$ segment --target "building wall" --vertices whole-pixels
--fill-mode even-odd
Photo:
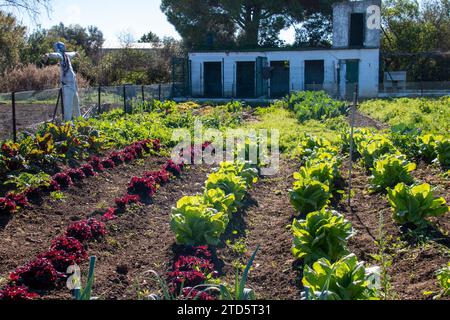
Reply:
[[[375,97],[378,95],[379,71],[379,49],[330,49],[326,50],[294,51],[242,52],[204,52],[190,53],[189,58],[191,62],[191,73],[192,95],[200,97],[204,95],[204,75],[203,62],[223,62],[223,89],[225,97],[233,97],[236,91],[235,85],[236,81],[236,62],[241,61],[256,61],[257,57],[267,57],[269,65],[271,61],[289,61],[290,65],[290,87],[291,91],[305,90],[305,60],[324,60],[325,70],[325,84],[324,88],[332,94],[346,95],[345,74],[345,60],[356,59],[360,60],[359,84],[360,88],[360,93],[362,97]],[[338,72],[340,72],[341,78],[341,85],[337,93],[338,81]],[[340,70],[337,66],[341,66]]]
[[[365,0],[361,1],[336,3],[333,7],[333,48],[347,48],[349,45],[350,23],[350,17],[351,13],[365,13],[367,22],[372,14],[372,12],[368,12],[368,8],[373,5],[375,5],[381,8],[381,0]],[[365,29],[365,36],[364,47],[369,48],[379,48],[380,46],[381,29],[369,29],[366,21]]]

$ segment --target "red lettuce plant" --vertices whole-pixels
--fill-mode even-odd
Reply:
[[[83,170],[81,169],[71,169],[67,171],[67,173],[72,180],[73,181],[80,181],[86,178],[86,176]]]
[[[4,288],[0,290],[0,300],[3,301],[11,301],[15,302],[33,300],[39,297],[39,295],[35,293],[29,292],[27,287],[23,286],[9,285]]]
[[[177,164],[173,161],[171,160],[170,159],[166,165],[165,165],[163,169],[169,172],[175,176],[180,176],[182,172],[182,170],[184,166],[181,162],[181,164]]]
[[[16,203],[10,199],[6,198],[0,198],[0,213],[3,214],[7,214],[7,215],[15,213],[17,209]]]
[[[93,240],[97,240],[103,237],[106,233],[106,229],[105,224],[101,222],[94,219],[89,219],[74,223],[67,228],[66,232],[66,236],[74,238],[81,242],[84,242]]]
[[[64,189],[68,188],[73,185],[73,182],[70,176],[66,173],[59,173],[54,176],[53,175],[53,180],[57,182],[60,187]]]
[[[127,195],[122,198],[116,199],[115,202],[118,209],[122,211],[125,211],[126,207],[130,205],[131,204],[135,204],[140,202],[140,198],[139,195]]]
[[[44,258],[50,260],[53,266],[54,266],[55,270],[61,273],[65,273],[70,265],[79,264],[84,260],[80,259],[77,259],[76,255],[68,253],[64,251],[57,251],[53,250],[45,253],[39,256],[40,258]]]
[[[90,164],[85,164],[79,169],[82,170],[86,177],[93,177],[97,175],[97,174],[94,169],[92,165]]]
[[[102,162],[100,158],[98,157],[92,157],[89,163],[93,168],[96,172],[103,172],[105,169],[102,164]]]
[[[16,205],[17,206],[21,208],[24,208],[29,206],[29,201],[28,203],[27,195],[23,193],[17,194],[12,193],[8,193],[5,198],[11,200],[9,201],[13,201]]]
[[[23,284],[32,289],[50,289],[55,287],[57,280],[63,275],[56,270],[50,260],[43,258],[37,258],[24,266],[19,268],[15,271],[10,274],[10,280],[19,284]]]
[[[137,195],[141,197],[141,199],[145,199],[150,198],[155,194],[157,189],[155,180],[151,177],[147,178],[143,178],[133,177],[128,187],[128,193],[132,195]]]
[[[117,210],[113,208],[109,208],[103,215],[101,219],[105,222],[111,221],[117,219],[116,211]]]
[[[85,249],[81,242],[75,238],[63,236],[60,236],[52,241],[52,245],[51,246],[50,251],[62,251],[75,256],[77,261],[82,261],[87,258],[87,254]]]
[[[114,162],[114,163],[116,166],[120,165],[124,163],[124,160],[121,153],[118,152],[114,152],[110,154],[109,159]]]
[[[148,172],[144,174],[144,177],[148,178],[152,178],[154,179],[156,183],[161,185],[169,182],[170,180],[170,173],[164,169],[161,169],[163,170],[152,172]]]
[[[107,169],[111,169],[115,167],[115,162],[113,160],[109,159],[105,159],[101,161],[101,166],[102,164],[103,168]]]

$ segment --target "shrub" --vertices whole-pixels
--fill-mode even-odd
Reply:
[[[291,228],[294,235],[294,242],[293,253],[296,258],[304,260],[305,263],[309,265],[324,257],[331,262],[335,262],[345,255],[349,253],[347,247],[347,241],[354,235],[352,225],[349,221],[345,220],[343,216],[335,212],[325,209],[309,214],[305,220],[298,221],[294,220]]]
[[[371,190],[375,192],[384,191],[388,188],[392,188],[401,183],[412,184],[414,180],[410,173],[416,169],[416,164],[408,162],[403,156],[385,156],[375,162],[374,167],[371,171],[372,171],[372,176],[370,180]]]
[[[393,190],[388,189],[388,198],[394,213],[394,219],[397,223],[402,225],[409,224],[413,224],[419,227],[426,225],[426,219],[429,217],[437,217],[449,212],[450,208],[448,207],[444,198],[435,198],[430,185],[426,184],[410,187],[402,183],[396,186]]]
[[[322,210],[328,203],[332,196],[330,192],[330,189],[327,185],[315,180],[301,178],[295,182],[293,188],[290,192],[290,200],[296,211],[305,216],[309,213]]]
[[[307,300],[373,300],[378,298],[378,293],[377,286],[372,279],[374,272],[365,268],[364,263],[358,261],[356,256],[352,254],[344,258],[333,264],[329,261],[323,258],[318,261],[311,267],[305,265],[303,284],[306,290],[303,294],[303,298]]]
[[[19,284],[23,284],[32,289],[51,289],[55,287],[58,278],[62,276],[59,272],[57,272],[50,260],[43,258],[37,258],[24,266],[17,269],[10,274],[10,280]]]

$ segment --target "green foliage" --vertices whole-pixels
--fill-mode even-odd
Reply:
[[[420,129],[425,133],[449,134],[450,130],[450,114],[448,111],[450,108],[450,97],[437,98],[439,99],[423,98],[406,98],[387,100],[369,100],[361,104],[360,109],[362,112],[373,118],[386,123],[394,127],[401,126],[412,129]]]
[[[51,176],[42,172],[34,174],[26,173],[22,173],[17,176],[9,176],[8,179],[3,183],[6,185],[13,185],[16,192],[21,193],[31,189],[31,190],[38,189],[41,187],[49,187],[51,180]]]
[[[296,114],[298,120],[302,123],[308,120],[324,120],[338,117],[347,113],[346,107],[344,103],[333,99],[321,90],[320,92],[298,92],[291,95],[288,101],[290,109],[292,109]]]
[[[439,164],[445,169],[449,169],[450,167],[450,139],[448,139],[441,141],[437,142],[436,146],[436,150],[438,157]]]
[[[218,212],[222,212],[226,213],[230,215],[238,210],[235,205],[236,203],[235,194],[230,194],[226,195],[224,191],[220,189],[209,189],[205,191],[203,198],[203,202],[209,207],[214,208]]]
[[[378,192],[383,192],[387,188],[392,188],[401,183],[412,184],[414,180],[410,173],[416,169],[416,164],[408,162],[404,156],[387,155],[381,158],[375,162],[374,166],[371,170],[372,172],[372,176],[370,179],[371,191]]]
[[[335,262],[348,253],[347,244],[348,240],[354,235],[353,231],[352,224],[341,215],[328,209],[323,210],[309,214],[306,219],[301,221],[295,220],[291,227],[294,237],[293,255],[298,259],[304,260],[305,264],[310,265],[320,259],[325,258],[332,262]]]
[[[25,26],[21,26],[13,15],[0,11],[0,24],[1,28],[0,37],[0,75],[2,75],[6,70],[15,66],[19,63],[20,55],[20,51],[24,44],[24,38],[26,30]]]
[[[234,195],[236,202],[239,203],[244,199],[247,189],[245,180],[242,177],[232,173],[226,173],[219,171],[220,172],[210,174],[206,182],[205,186],[207,190],[214,189],[220,189],[224,191],[226,195]]]
[[[220,237],[225,231],[229,221],[229,217],[227,212],[219,212],[205,204],[201,196],[195,196],[193,197],[185,197],[180,200],[172,211],[171,220],[171,229],[175,232],[177,243],[181,245],[218,245],[220,241]]]
[[[440,294],[435,298],[438,299],[445,297],[449,297],[450,295],[450,263],[445,267],[441,269],[436,273],[438,281],[439,287],[440,285],[441,290]]]
[[[393,144],[386,136],[382,135],[375,135],[370,139],[360,142],[357,146],[357,151],[361,154],[362,160],[365,166],[368,170],[372,168],[377,160],[384,155],[395,154],[397,153],[397,151]]]
[[[74,292],[74,300],[87,301],[93,300],[92,296],[92,292],[94,281],[95,272],[96,258],[97,257],[93,256],[90,259],[89,271],[88,276],[85,287],[83,288],[75,289]]]
[[[306,290],[304,294],[304,299],[309,300],[378,300],[378,294],[377,285],[373,279],[376,275],[374,271],[365,268],[364,263],[358,261],[356,256],[352,254],[332,264],[329,260],[322,258],[311,266],[305,266],[303,284]]]
[[[402,183],[397,185],[394,189],[388,189],[388,199],[392,207],[394,220],[399,224],[403,225],[408,224],[414,224],[415,226],[422,227],[427,224],[426,218],[430,217],[435,217],[443,215],[449,212],[450,208],[448,207],[444,198],[435,198],[431,186],[426,184],[410,187]]]
[[[330,192],[329,186],[321,182],[307,178],[306,179],[299,176],[295,176],[300,180],[296,180],[292,190],[290,190],[290,199],[291,203],[299,214],[306,215],[312,212],[319,211],[325,207],[328,203],[332,196]]]

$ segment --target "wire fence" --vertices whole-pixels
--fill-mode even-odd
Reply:
[[[32,91],[8,93],[0,94],[0,140],[11,140],[16,141],[18,136],[21,132],[33,132],[42,124],[50,122],[58,122],[62,121],[63,115],[63,105],[61,101],[61,89],[49,89],[51,90]],[[136,101],[166,100],[172,97],[172,84],[147,85],[146,86],[134,85],[109,86],[81,88],[78,90],[79,96],[81,114],[86,118],[92,117],[99,114],[120,108],[130,111],[130,109]]]

